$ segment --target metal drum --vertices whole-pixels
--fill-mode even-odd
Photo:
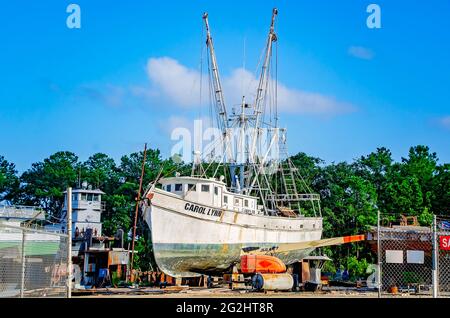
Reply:
[[[269,274],[263,274],[257,273],[252,278],[252,287],[256,290],[271,290],[275,291],[290,290],[293,288],[294,281],[292,275],[287,273]]]

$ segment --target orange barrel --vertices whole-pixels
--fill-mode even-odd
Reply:
[[[286,272],[286,267],[284,263],[279,259],[275,257],[266,255],[242,255],[241,258],[241,272],[245,274],[260,273],[282,273]]]
[[[292,290],[294,282],[292,275],[287,273],[269,274],[265,274],[257,273],[252,278],[252,287],[257,290],[266,290],[275,291]]]

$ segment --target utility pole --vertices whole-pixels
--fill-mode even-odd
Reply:
[[[25,282],[25,273],[26,265],[25,248],[26,232],[24,228],[22,228],[22,240],[21,259],[21,266],[22,264],[21,271],[21,283],[20,294],[20,298],[23,298],[24,296]]]
[[[68,273],[67,282],[67,297],[71,299],[72,283],[72,188],[70,187],[68,188],[67,189],[67,218],[66,216],[67,222],[66,226],[67,228],[67,260],[68,264],[67,269]]]
[[[432,245],[433,249],[432,264],[432,276],[433,284],[432,282],[433,288],[433,298],[437,298],[438,294],[438,284],[439,286],[438,277],[438,259],[439,255],[437,245],[437,224],[436,215],[433,215],[432,234],[432,241],[433,239]]]
[[[378,208],[377,213],[377,256],[378,268],[377,272],[378,290],[378,298],[381,298],[382,287],[381,276],[381,238],[380,233],[381,235],[380,222],[380,211]]]
[[[134,252],[135,242],[136,232],[138,213],[139,208],[139,204],[141,196],[142,186],[145,168],[146,157],[147,149],[147,143],[145,143],[144,149],[143,160],[142,164],[140,180],[139,184],[139,188],[136,200],[135,213],[133,230],[132,243],[132,254],[130,268],[130,273],[131,277],[133,277],[132,275],[134,259]]]

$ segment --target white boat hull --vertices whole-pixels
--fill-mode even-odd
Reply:
[[[296,218],[274,217],[242,213],[228,210],[224,210],[188,201],[177,195],[159,189],[155,189],[149,205],[145,209],[145,219],[151,230],[152,241],[156,263],[161,270],[172,277],[191,277],[203,274],[217,274],[227,271],[235,264],[239,262],[243,248],[270,248],[282,243],[295,243],[321,239],[322,229],[322,219],[305,217]],[[308,248],[275,255],[287,264],[300,260],[310,254],[315,248]]]

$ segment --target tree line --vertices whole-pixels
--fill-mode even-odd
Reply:
[[[450,217],[450,163],[439,163],[438,156],[426,146],[418,145],[409,149],[409,153],[398,162],[393,160],[391,151],[384,147],[352,161],[326,164],[323,160],[303,153],[296,154],[290,158],[307,183],[315,192],[320,194],[324,229],[323,237],[333,237],[364,233],[377,222],[377,211],[392,221],[398,219],[401,214],[417,217],[421,225],[430,225],[433,214]],[[106,193],[102,199],[106,202],[106,209],[102,215],[103,229],[105,235],[112,235],[121,227],[127,234],[133,226],[134,213],[144,152],[138,152],[123,156],[118,163],[106,154],[96,153],[83,162],[75,154],[66,150],[52,155],[40,162],[33,163],[29,169],[19,175],[14,164],[0,156],[0,202],[7,202],[13,204],[41,206],[45,211],[47,220],[56,223],[60,220],[65,190],[68,186],[77,187],[82,180]],[[355,272],[364,270],[366,264],[374,261],[374,257],[366,243],[358,243],[323,249],[334,261],[334,266],[354,267]],[[143,182],[144,186],[156,179],[160,171],[165,175],[171,175],[176,171],[190,173],[192,166],[175,162],[170,158],[164,159],[158,149],[149,149],[147,153],[144,178]],[[140,219],[138,228],[136,264],[145,270],[154,265],[147,228]]]

